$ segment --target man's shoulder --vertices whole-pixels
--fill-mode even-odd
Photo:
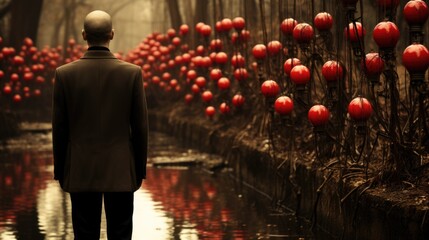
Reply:
[[[79,59],[77,60],[76,60],[72,62],[64,64],[58,67],[57,68],[56,70],[61,72],[62,71],[68,71],[66,70],[71,69],[78,65],[81,60]]]

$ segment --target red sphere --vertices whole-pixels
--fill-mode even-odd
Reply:
[[[280,91],[280,88],[278,84],[273,80],[265,80],[261,86],[261,90],[262,94],[266,97],[276,97]]]
[[[16,93],[13,97],[13,101],[16,103],[17,103],[21,102],[22,98],[21,95],[17,94]]]
[[[25,72],[23,76],[23,78],[25,81],[29,81],[33,79],[34,78],[34,74],[31,72]]]
[[[367,53],[365,59],[365,64],[364,69],[365,73],[369,76],[377,76],[381,74],[383,70],[384,66],[384,60],[380,57],[378,53]]]
[[[230,112],[230,108],[228,104],[224,102],[220,104],[219,109],[222,114],[226,114]]]
[[[302,65],[298,65],[298,66],[293,67],[290,73],[290,77],[291,81],[295,83],[297,85],[303,85],[307,84],[310,80],[311,76],[310,71],[306,66]]]
[[[234,27],[236,31],[241,31],[245,26],[245,22],[244,18],[240,17],[235,17],[237,18],[234,18],[232,22],[233,26]]]
[[[199,33],[201,34],[201,30],[202,28],[205,24],[202,22],[198,22],[195,26],[195,30]]]
[[[245,60],[243,56],[239,53],[235,54],[234,54],[231,60],[231,64],[232,64],[234,68],[244,67],[245,65]]]
[[[3,89],[3,93],[6,94],[11,94],[12,93],[12,89],[10,85],[5,85]]]
[[[356,22],[356,24],[352,23],[349,23],[348,28],[349,29],[345,28],[345,34],[346,38],[350,40],[352,42],[358,42],[360,39],[362,42],[364,35],[365,37],[365,30],[360,22]]]
[[[216,54],[215,61],[216,63],[222,65],[222,64],[226,64],[228,60],[228,55],[224,52],[220,52]]]
[[[168,37],[172,38],[176,36],[176,32],[175,29],[171,28],[167,30],[167,33]]]
[[[282,45],[279,41],[275,40],[274,41],[270,41],[267,46],[268,51],[270,55],[277,55],[282,49]]]
[[[229,89],[230,85],[230,80],[228,79],[229,78],[223,77],[219,79],[217,83],[218,88],[222,90],[226,90]]]
[[[0,78],[1,80],[4,76],[4,73],[1,69],[0,71]]]
[[[176,46],[179,46],[181,42],[181,39],[178,37],[174,37],[172,40],[172,44]]]
[[[244,68],[236,68],[234,72],[234,76],[237,81],[247,80],[248,76],[249,76],[247,70]]]
[[[312,39],[314,34],[313,27],[310,25],[306,23],[300,23],[296,25],[293,31],[293,37],[298,43],[302,43],[304,44],[309,43]]]
[[[325,12],[321,12],[316,15],[314,19],[314,27],[320,31],[327,31],[331,29],[333,25],[333,18],[330,13]]]
[[[185,97],[185,101],[187,104],[191,103],[193,99],[193,95],[191,94],[186,94]]]
[[[281,24],[280,28],[283,34],[288,35],[292,35],[293,31],[293,30],[298,23],[297,21],[292,18],[287,18],[286,20],[285,18]]]
[[[232,29],[233,25],[233,24],[232,20],[228,18],[224,18],[221,22],[222,26],[222,30],[226,32],[230,31]]]
[[[279,96],[281,97],[277,98],[274,104],[274,108],[277,113],[281,115],[288,115],[292,112],[294,105],[292,99],[286,96]]]
[[[223,47],[223,44],[221,40],[219,39],[213,39],[210,43],[210,49],[217,52],[221,51]]]
[[[427,4],[423,1],[419,0],[410,0],[405,6],[403,12],[404,17],[406,21],[409,25],[424,25],[429,16],[429,12]]]
[[[189,70],[187,73],[187,78],[191,79],[192,80],[196,78],[197,76],[197,74],[195,70]]]
[[[206,85],[206,79],[204,77],[200,76],[196,78],[195,81],[195,85],[196,83],[199,88],[204,88]]]
[[[185,24],[182,24],[180,27],[180,34],[182,35],[186,35],[189,31],[189,26]]]
[[[14,56],[13,60],[13,64],[16,65],[20,65],[24,64],[24,59],[20,56]]]
[[[400,37],[400,32],[398,28],[394,23],[389,21],[384,21],[386,22],[381,22],[376,25],[373,31],[373,38],[377,44],[380,48],[394,48],[396,45]]]
[[[10,80],[14,82],[18,81],[19,79],[19,75],[16,73],[12,73],[10,77]]]
[[[365,98],[361,97],[356,97],[349,103],[348,108],[348,112],[351,118],[358,121],[363,121],[368,120],[371,115],[373,110],[372,107],[371,103]]]
[[[170,80],[170,85],[173,89],[174,88],[178,86],[178,82],[177,79],[174,79]]]
[[[292,68],[298,65],[301,65],[301,61],[297,58],[290,58],[286,60],[284,64],[284,72],[289,76],[290,74],[290,70],[291,72]]]
[[[244,104],[245,100],[245,99],[241,94],[237,94],[233,96],[232,100],[232,104],[236,107],[240,107]]]
[[[220,69],[216,68],[215,68],[211,70],[210,73],[210,78],[215,81],[219,80],[222,76],[222,71]]]
[[[333,82],[338,81],[343,79],[343,73],[344,75],[343,69],[340,63],[336,61],[330,60],[331,61],[327,61],[322,67],[322,74],[326,81],[329,82]]]
[[[402,63],[410,73],[424,73],[427,69],[429,66],[429,52],[427,48],[423,45],[421,44],[412,44],[405,49],[402,56]]]
[[[208,106],[205,110],[206,117],[207,116],[210,118],[212,118],[215,114],[216,111],[214,107],[212,106]]]
[[[203,27],[202,25],[200,32],[201,32],[201,36],[202,35],[205,37],[209,37],[210,35],[212,30],[210,25],[205,25]]]
[[[263,44],[258,44],[253,47],[252,52],[253,56],[257,59],[264,59],[266,57],[267,49],[266,51],[266,46]]]
[[[191,87],[191,91],[195,94],[198,94],[200,91],[200,89],[197,84],[193,84]]]
[[[330,113],[328,109],[325,106],[321,105],[313,105],[315,106],[311,107],[308,113],[308,118],[314,127],[326,125],[329,121]]]
[[[211,91],[207,90],[208,91],[204,91],[201,95],[203,101],[205,102],[209,102],[213,99],[213,95]]]

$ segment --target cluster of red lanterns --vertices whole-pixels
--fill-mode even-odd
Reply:
[[[81,46],[76,45],[75,40],[70,40],[66,51],[68,55],[65,59],[62,55],[63,48],[61,46],[54,48],[46,47],[40,50],[36,47],[31,38],[25,38],[22,44],[18,50],[12,47],[2,46],[3,41],[0,41],[1,52],[0,53],[0,60],[2,63],[0,70],[0,87],[1,85],[0,101],[6,103],[10,102],[18,103],[26,99],[33,97],[39,97],[44,93],[48,94],[50,92],[43,89],[51,88],[54,69],[64,62],[70,62],[75,60],[80,57],[83,51]]]
[[[249,32],[245,28],[245,20],[241,16],[233,19],[225,18],[217,22],[214,27],[201,22],[195,25],[195,29],[203,41],[194,49],[190,49],[187,43],[186,35],[189,31],[189,26],[185,24],[180,27],[178,36],[174,29],[169,29],[165,34],[155,33],[150,34],[133,50],[126,55],[125,60],[141,66],[146,88],[150,87],[161,93],[171,94],[179,96],[183,94],[186,103],[191,104],[200,99],[205,109],[205,113],[209,118],[213,118],[218,110],[221,114],[227,114],[231,112],[231,103],[236,110],[243,106],[245,99],[239,92],[239,87],[234,83],[246,81],[249,76],[244,55],[236,51],[228,52],[224,49],[232,49],[231,46],[249,39]],[[218,38],[211,38],[214,29],[217,33]],[[238,92],[230,98],[229,94],[234,91]],[[213,104],[219,104],[216,108]],[[238,38],[234,38],[235,33]],[[232,70],[227,69],[231,66]]]

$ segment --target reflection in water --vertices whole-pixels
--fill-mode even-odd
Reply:
[[[295,221],[285,221],[283,217],[279,222],[278,216],[266,214],[255,199],[238,198],[238,194],[229,180],[221,174],[216,177],[211,176],[197,168],[159,168],[148,167],[148,180],[144,181],[142,188],[135,193],[135,203],[133,239],[148,239],[152,240],[177,239],[265,239],[278,235],[295,236],[288,239],[299,239],[294,228],[300,229],[300,236],[309,235],[307,231],[301,230],[303,226]],[[0,239],[5,240],[27,239],[31,240],[46,239],[59,239],[66,240],[73,239],[69,197],[67,193],[62,192],[57,182],[53,180],[52,169],[52,154],[50,148],[51,141],[50,133],[29,135],[10,141],[6,146],[0,147]],[[151,136],[152,141],[150,158],[163,156],[169,158],[182,156],[187,153],[192,154],[194,158],[204,157],[203,154],[182,149],[171,144],[174,141],[161,134],[155,134]],[[106,239],[105,220],[102,224],[102,239]],[[260,213],[265,214],[262,218]]]

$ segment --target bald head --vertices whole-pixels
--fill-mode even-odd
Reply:
[[[113,37],[113,33],[111,16],[107,13],[103,11],[97,10],[91,12],[85,17],[84,24],[83,34],[84,40],[88,41],[88,44],[93,45],[104,45],[110,41]]]

